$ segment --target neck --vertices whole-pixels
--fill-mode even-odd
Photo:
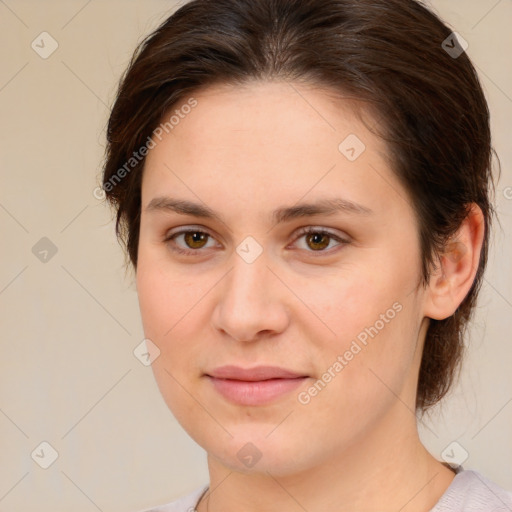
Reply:
[[[300,472],[276,477],[269,472],[261,473],[241,473],[228,468],[209,455],[208,464],[210,479],[209,490],[197,508],[198,512],[251,512],[292,510],[313,512],[329,510],[344,512],[359,510],[364,511],[368,510],[412,512],[429,511],[436,503],[454,478],[454,472],[432,457],[421,443],[418,435],[415,416],[398,401],[397,408],[393,421],[385,418],[376,430],[348,448],[332,450],[319,462]]]

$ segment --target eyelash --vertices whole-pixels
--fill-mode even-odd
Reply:
[[[201,229],[192,229],[181,230],[173,233],[165,237],[164,242],[170,246],[171,250],[180,254],[192,256],[197,256],[204,251],[202,249],[182,249],[174,244],[174,239],[179,236],[189,233],[197,233],[204,234],[211,238],[215,238],[209,233]],[[305,235],[314,234],[324,235],[337,242],[342,246],[350,243],[349,240],[344,239],[333,233],[323,228],[317,228],[310,226],[300,229],[294,241],[295,242]],[[310,252],[315,257],[329,254],[333,251],[324,249],[316,251],[310,250],[305,252]],[[169,243],[173,241],[173,246]]]

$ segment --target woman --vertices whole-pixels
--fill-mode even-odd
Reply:
[[[485,267],[493,208],[490,201],[492,152],[487,105],[474,68],[464,52],[464,43],[429,10],[412,0],[192,0],[172,15],[139,46],[121,83],[110,118],[103,188],[117,211],[117,228],[134,268],[149,359],[164,400],[183,427],[208,453],[209,484],[176,502],[152,510],[214,512],[278,510],[347,511],[512,510],[512,495],[477,472],[434,458],[419,441],[416,418],[446,395],[460,363],[464,330],[472,314]]]

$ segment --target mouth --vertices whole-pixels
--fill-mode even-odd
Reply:
[[[250,369],[232,366],[223,366],[212,371],[204,376],[211,382],[216,391],[227,400],[238,405],[264,405],[275,401],[290,393],[306,381],[310,377],[287,369],[270,366],[261,366]]]

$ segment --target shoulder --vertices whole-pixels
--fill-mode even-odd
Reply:
[[[512,493],[507,491],[488,479],[477,471],[460,469],[454,478],[451,484],[431,512],[508,512],[512,510]]]
[[[157,506],[150,509],[148,509],[138,512],[193,512],[202,495],[205,493],[208,488],[208,485],[203,485],[193,491],[189,494],[174,501],[167,504]]]

